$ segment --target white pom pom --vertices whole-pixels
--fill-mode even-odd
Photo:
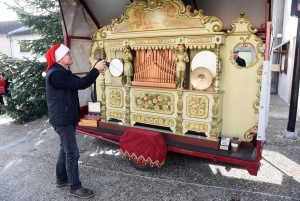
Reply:
[[[46,77],[46,74],[48,73],[44,72],[42,74],[43,77]]]

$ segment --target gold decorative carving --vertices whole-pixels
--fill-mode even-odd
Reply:
[[[257,83],[259,83],[258,88],[257,94],[256,95],[257,99],[253,102],[254,113],[257,114],[259,113],[260,98],[261,96],[261,79],[257,79]],[[262,75],[263,65],[262,65],[258,67],[257,73],[258,75]]]
[[[110,118],[119,119],[124,119],[124,113],[122,112],[109,110],[108,113]]]
[[[243,30],[243,31],[248,32],[253,34],[257,33],[257,29],[252,29],[253,24],[252,21],[246,18],[244,18],[245,13],[241,13],[241,17],[236,19],[232,21],[231,25],[232,29],[231,31],[229,30],[226,32],[229,34],[234,34],[232,33],[236,32],[237,26],[237,24],[240,24],[241,25],[245,23],[246,25],[247,23],[247,30]]]
[[[178,116],[181,116],[182,115],[182,111],[183,105],[182,101],[178,101],[177,103],[178,113],[177,112]]]
[[[170,43],[174,43],[177,41],[174,39],[153,39],[149,40],[134,40],[132,41],[132,45],[139,44],[163,44]]]
[[[122,45],[123,45],[123,41],[113,41],[111,42],[106,42],[106,45],[109,46]]]
[[[216,75],[214,81],[213,87],[214,91],[219,92],[219,76],[220,60],[220,45],[217,45],[216,56]]]
[[[257,122],[254,126],[247,130],[244,134],[244,138],[247,142],[248,140],[248,142],[253,140],[253,136],[252,132],[255,131],[257,131],[258,127],[258,123]]]
[[[201,8],[199,11],[200,20],[201,20],[203,24],[212,23],[218,22],[213,26],[213,31],[216,32],[221,31],[223,27],[223,23],[221,19],[217,17],[213,16],[204,16],[203,11]],[[191,6],[189,4],[187,7],[188,12],[189,11],[190,11]],[[196,9],[196,12],[194,11],[195,14],[197,11]]]
[[[90,69],[92,69],[94,62],[95,61],[94,54],[96,50],[100,49],[100,48],[97,42],[93,42],[95,43],[92,43],[91,48],[91,50],[89,54],[89,59]]]
[[[104,48],[100,49],[102,50],[101,54],[101,58],[106,59],[106,53]]]
[[[208,43],[206,42],[212,42],[212,38],[211,37],[207,38],[209,37],[204,37],[202,38],[188,38],[188,42],[191,43],[206,43],[204,42]]]
[[[200,96],[192,95],[188,95],[186,100],[187,116],[195,118],[199,118],[203,119],[208,117],[209,101],[208,97],[206,96],[198,95]]]
[[[211,123],[211,127],[210,134],[209,138],[217,139],[218,137],[218,130],[217,123]]]
[[[107,38],[107,31],[110,31],[115,34],[115,33],[136,32],[141,31],[164,30],[191,28],[205,28],[209,31],[217,32],[223,30],[223,23],[221,19],[217,17],[213,16],[206,16],[203,14],[203,10],[195,10],[191,13],[191,6],[185,6],[181,0],[152,0],[148,1],[144,0],[137,0],[127,6],[125,13],[121,15],[120,19],[112,19],[112,24],[105,26],[99,30],[96,34],[97,38]],[[210,30],[204,25],[211,24],[213,30]]]
[[[176,93],[178,94],[178,95],[177,110],[178,110],[177,114],[180,118],[182,116],[182,112],[183,106],[182,97],[183,93],[184,92],[180,91]]]
[[[182,118],[176,118],[176,128],[175,126],[176,132],[174,133],[181,135],[182,135]]]
[[[124,46],[106,46],[106,49],[107,51],[112,50],[116,51],[119,50],[123,51],[124,50]]]
[[[258,99],[254,102],[253,103],[254,113],[257,114],[259,113],[259,107],[260,101]]]
[[[188,130],[202,132],[206,132],[208,129],[208,125],[206,123],[192,122],[185,122],[185,128]]]
[[[101,117],[102,115],[101,120],[102,122],[106,122],[107,121],[106,116],[106,102],[105,87],[105,77],[103,73],[101,76],[100,74],[101,78],[101,88],[102,92],[101,99],[102,106],[101,107]]]
[[[257,79],[257,83],[259,83],[258,88],[257,95],[256,95],[259,100],[261,96],[260,90],[261,88],[261,79]]]
[[[120,89],[108,89],[108,104],[110,107],[117,108],[122,108],[123,106],[123,91]]]
[[[174,95],[170,93],[156,92],[138,91],[134,91],[133,94],[133,108],[138,111],[142,111],[149,112],[167,114],[173,114],[174,112]]]
[[[133,114],[132,116],[132,120],[138,122],[154,125],[170,127],[174,126],[174,123],[173,119],[160,117],[156,117],[144,115]]]
[[[111,84],[114,85],[123,85],[122,82],[122,76],[117,77],[111,76]]]
[[[130,88],[128,87],[125,88],[126,94],[125,101],[126,105],[125,116],[125,124],[126,126],[130,126]]]
[[[262,65],[258,67],[257,73],[258,75],[262,75],[263,65]]]
[[[180,134],[181,136],[182,132],[182,117],[183,101],[182,99],[183,93],[182,91],[178,91],[177,93],[178,97],[177,108],[177,115],[176,122],[176,126],[175,130],[176,129],[175,133],[178,134]]]
[[[125,88],[126,94],[125,102],[126,104],[126,108],[129,109],[130,109],[130,96],[129,91],[130,93],[130,88],[128,87]]]
[[[256,114],[260,113],[259,112],[260,99],[261,95],[260,91],[261,85],[261,79],[257,79],[258,84],[259,82],[258,89],[256,96],[257,97],[256,101],[253,102],[254,113]]]
[[[257,41],[257,45],[256,48],[258,53],[260,53],[261,57],[265,57],[264,56],[265,51],[262,49],[263,45],[263,41],[259,37],[255,35],[254,37],[256,37],[254,39],[256,43]]]
[[[179,12],[179,7],[175,4],[165,1],[163,7],[158,7],[149,9],[149,8],[138,6],[135,7],[135,9],[127,9],[125,15],[131,16],[135,16],[135,18],[131,18],[129,17],[127,21],[119,24],[115,24],[115,25],[112,29],[112,33],[130,32],[134,31],[149,30],[162,30],[178,28],[192,28],[190,27],[199,28],[203,28],[205,27],[199,19],[194,19],[190,16],[184,15],[174,15]],[[136,1],[137,6],[141,1]],[[159,18],[156,16],[160,16]]]
[[[218,116],[218,111],[219,107],[218,103],[219,95],[213,95],[214,101],[214,103],[212,108],[213,118],[212,116],[213,121],[217,121],[218,117],[217,114]]]
[[[210,49],[214,49],[216,46],[216,44],[185,44],[186,48],[193,49],[200,49],[198,50],[203,49],[207,49],[205,50]]]

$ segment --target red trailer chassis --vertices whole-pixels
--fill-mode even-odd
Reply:
[[[229,152],[231,151],[225,152],[222,150],[212,150],[214,149],[209,150],[207,149],[201,150],[201,147],[182,143],[166,139],[166,136],[171,134],[165,134],[161,133],[165,139],[168,151],[174,152],[197,157],[204,158],[212,160],[216,162],[223,162],[242,166],[246,168],[250,175],[256,176],[258,172],[260,165],[260,161],[262,158],[262,153],[264,142],[259,140],[254,140],[252,143],[242,146],[240,151],[244,151],[242,149],[245,151],[250,152],[251,157],[245,160],[244,154],[239,154]],[[91,127],[85,127],[79,126],[75,129],[81,133],[102,140],[106,141],[113,144],[119,145],[119,142],[124,132],[122,131],[113,134],[103,131],[99,127],[95,128]],[[243,155],[243,158],[238,156]]]

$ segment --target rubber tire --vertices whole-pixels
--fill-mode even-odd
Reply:
[[[146,164],[141,164],[134,162],[136,161],[130,160],[128,159],[131,166],[132,166],[136,169],[142,171],[147,171],[151,169],[151,166],[148,164],[144,165]]]

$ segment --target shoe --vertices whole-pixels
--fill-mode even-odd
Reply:
[[[66,186],[70,186],[69,185],[68,181],[57,181],[56,184],[57,189],[58,188]]]
[[[89,198],[94,196],[94,194],[92,190],[84,189],[86,188],[81,187],[80,189],[73,191],[69,191],[71,195],[81,198]]]

